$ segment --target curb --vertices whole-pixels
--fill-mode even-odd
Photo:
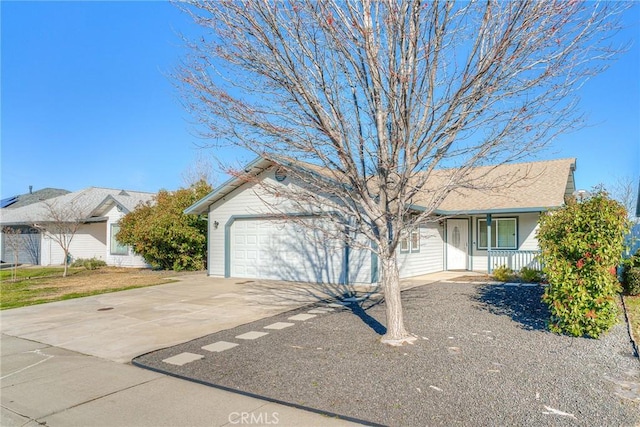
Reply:
[[[630,318],[629,318],[627,310],[627,305],[626,307],[624,296],[620,295],[623,307],[625,318],[627,325],[628,332],[630,339],[634,352],[634,356],[640,360],[640,351],[638,346],[638,342],[636,337],[634,337],[633,330],[631,326]]]
[[[152,367],[132,359],[131,364],[136,367],[194,383],[243,396],[281,405],[295,409],[318,414],[332,419],[345,421],[370,427],[387,427],[386,425],[326,411],[273,398],[225,386],[175,373],[158,368]]]

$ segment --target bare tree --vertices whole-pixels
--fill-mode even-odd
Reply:
[[[587,78],[602,71],[619,50],[607,41],[614,32],[625,4],[566,1],[516,1],[450,2],[411,0],[195,1],[181,5],[205,31],[189,45],[194,49],[176,75],[185,91],[185,103],[195,116],[212,147],[238,146],[283,165],[305,185],[264,189],[303,209],[339,212],[327,217],[348,230],[344,236],[365,235],[379,259],[380,282],[386,299],[387,331],[381,341],[398,345],[416,339],[404,327],[396,250],[403,232],[429,219],[443,199],[457,189],[511,185],[513,176],[490,183],[471,171],[477,165],[496,165],[528,157],[548,144],[558,134],[576,128],[581,122],[576,93]]]
[[[215,184],[212,174],[213,168],[211,159],[201,154],[199,154],[196,158],[193,163],[188,166],[182,174],[182,179],[186,189],[196,184],[201,181],[203,181],[212,185]]]
[[[72,202],[65,204],[59,203],[54,200],[43,202],[46,210],[45,219],[41,222],[33,224],[34,228],[41,231],[43,235],[49,237],[59,245],[63,251],[64,255],[63,263],[64,267],[63,277],[67,277],[70,249],[73,238],[83,223],[84,216],[82,210],[76,203]]]
[[[608,186],[611,197],[618,201],[626,208],[629,219],[636,224],[640,219],[636,217],[636,211],[638,194],[638,182],[630,176],[623,177],[618,177],[612,185]]]
[[[16,280],[17,276],[17,269],[19,262],[19,256],[22,249],[24,245],[24,241],[22,238],[22,231],[20,228],[10,227],[3,227],[2,231],[4,235],[4,243],[13,253],[14,259],[12,271],[12,280]]]

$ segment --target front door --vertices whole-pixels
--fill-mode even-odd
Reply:
[[[447,222],[447,270],[468,270],[468,221],[461,219],[449,219]]]

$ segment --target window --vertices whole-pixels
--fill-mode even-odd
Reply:
[[[491,249],[517,249],[517,222],[516,218],[492,218],[491,235]],[[487,223],[486,219],[478,219],[478,249],[487,249],[488,245],[487,234]]]
[[[128,255],[128,246],[122,244],[116,240],[116,235],[120,230],[120,226],[117,224],[111,224],[110,235],[110,251],[111,255]]]
[[[420,235],[419,230],[413,230],[411,233],[411,252],[419,252],[420,248]]]
[[[419,230],[412,230],[409,232],[405,232],[401,238],[400,243],[400,252],[420,252],[420,235]]]
[[[409,239],[405,234],[402,238],[401,236],[400,245],[400,251],[403,252],[409,252],[410,250],[410,243]]]

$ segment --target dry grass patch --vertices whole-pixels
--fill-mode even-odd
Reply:
[[[17,280],[12,280],[11,270],[4,270],[0,272],[0,309],[5,309],[100,294],[135,288],[157,285],[172,282],[171,277],[175,277],[177,273],[170,271],[152,271],[144,269],[105,267],[95,270],[87,270],[83,268],[70,269],[67,278],[62,277],[62,267],[31,267],[18,269]]]

